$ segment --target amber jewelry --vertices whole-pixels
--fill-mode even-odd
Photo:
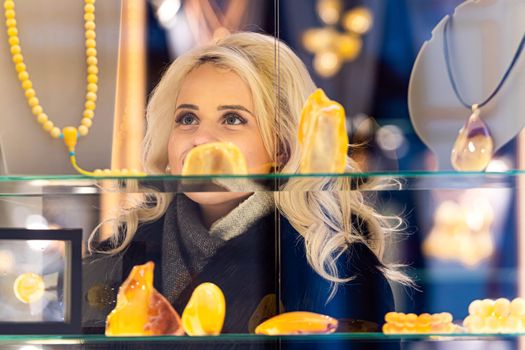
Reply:
[[[525,43],[525,33],[514,56],[509,66],[505,72],[501,80],[493,91],[484,101],[477,104],[471,104],[467,103],[460,93],[451,68],[449,44],[449,32],[451,24],[450,16],[445,23],[443,36],[444,54],[447,71],[449,79],[455,94],[458,99],[463,106],[473,111],[465,125],[460,131],[459,135],[454,144],[451,154],[451,162],[454,168],[459,171],[481,171],[485,169],[492,158],[493,150],[493,140],[486,124],[480,118],[480,109],[493,99],[498,93],[510,75],[523,50]]]
[[[98,86],[98,65],[96,45],[95,18],[95,0],[85,0],[84,15],[85,39],[87,71],[87,81],[85,107],[79,127],[64,127],[61,131],[47,115],[40,103],[26,67],[18,34],[14,0],[4,0],[4,11],[9,45],[13,63],[29,106],[38,123],[42,125],[43,129],[50,134],[52,138],[63,139],[68,149],[71,163],[76,170],[83,175],[96,176],[141,175],[146,175],[137,171],[119,170],[97,170],[93,172],[87,171],[79,167],[76,162],[75,147],[79,137],[87,135],[92,124],[96,105]]]

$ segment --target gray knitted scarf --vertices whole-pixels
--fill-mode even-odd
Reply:
[[[177,194],[166,211],[164,222],[164,229],[162,241],[162,261],[163,293],[170,302],[174,302],[193,278],[197,276],[213,255],[231,239],[236,237],[244,232],[257,221],[271,212],[274,207],[273,194],[269,192],[255,192],[227,215],[217,221],[208,230],[203,224],[198,205],[183,194]]]

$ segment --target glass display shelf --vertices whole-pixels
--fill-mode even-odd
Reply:
[[[283,191],[306,191],[325,190],[320,183],[329,180],[346,179],[350,181],[351,189],[363,191],[393,191],[446,189],[457,190],[473,188],[510,188],[515,189],[521,186],[519,179],[525,176],[525,170],[512,170],[500,172],[412,171],[394,172],[377,172],[334,174],[287,174],[241,175],[185,176],[164,175],[140,177],[129,176],[123,177],[89,177],[78,175],[20,176],[0,176],[0,195],[39,196],[48,192],[54,194],[81,195],[115,192],[126,193],[147,192],[153,189],[160,192],[228,192]],[[283,187],[284,183],[294,182],[294,187]]]
[[[35,335],[0,335],[0,344],[77,344],[140,343],[207,343],[211,342],[216,343],[222,342],[257,343],[273,342],[277,341],[296,342],[324,342],[362,340],[374,341],[413,340],[419,341],[423,340],[434,341],[479,340],[506,339],[515,339],[525,336],[525,332],[517,333],[475,333],[427,334],[386,334],[379,332],[372,333],[337,333],[321,335],[302,335],[270,336],[250,334],[225,334],[218,336],[162,336],[140,337],[107,337],[103,335],[47,335],[43,336]]]

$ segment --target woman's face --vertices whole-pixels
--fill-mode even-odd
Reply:
[[[229,70],[217,67],[212,64],[204,64],[190,72],[183,81],[176,103],[175,122],[169,138],[168,150],[169,164],[172,174],[180,174],[187,153],[194,147],[211,142],[228,141],[239,147],[246,159],[249,173],[268,173],[271,168],[271,159],[264,147],[254,110],[252,94],[246,83],[235,73]],[[198,193],[186,194],[200,204],[218,204],[247,194],[223,193]]]

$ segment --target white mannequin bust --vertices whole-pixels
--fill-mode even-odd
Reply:
[[[454,76],[461,94],[470,104],[480,103],[488,97],[502,79],[516,52],[525,31],[525,2],[521,0],[468,0],[456,8],[449,34],[450,60]],[[432,32],[432,38],[423,45],[415,62],[409,86],[409,108],[411,120],[416,132],[421,139],[437,156],[439,170],[452,170],[450,158],[452,148],[460,130],[472,112],[461,105],[454,92],[447,73],[443,47],[443,31],[447,18],[444,18]],[[480,117],[488,127],[493,139],[495,151],[516,136],[525,125],[525,120],[522,116],[525,106],[525,54],[520,57],[511,74],[497,95],[481,109]]]
[[[84,108],[86,89],[86,66],[83,10],[85,2],[66,0],[16,0],[16,16],[22,53],[35,90],[42,106],[49,117],[58,127],[79,126]],[[69,162],[68,152],[62,140],[51,138],[36,121],[27,103],[11,59],[6,32],[3,28],[0,32],[0,72],[2,92],[0,96],[1,119],[0,138],[0,174],[19,175],[62,174],[77,174]],[[110,168],[113,128],[120,20],[121,1],[97,1],[95,13],[99,75],[97,105],[93,122],[88,135],[80,138],[76,149],[79,165],[85,169]]]

